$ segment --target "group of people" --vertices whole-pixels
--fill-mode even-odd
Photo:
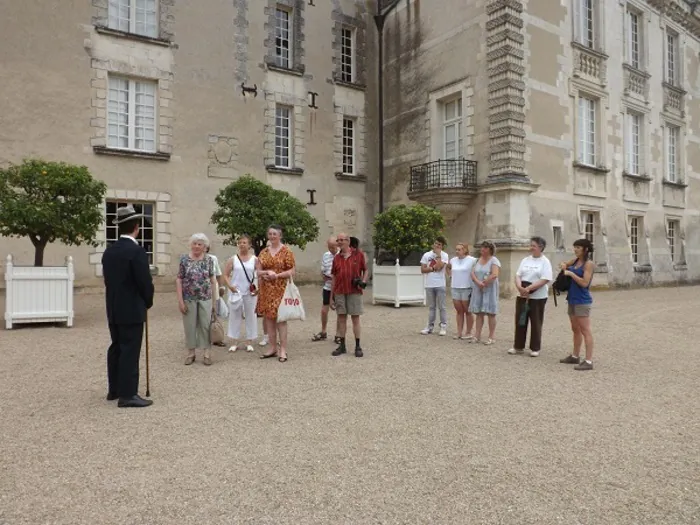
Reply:
[[[450,279],[452,300],[456,314],[456,339],[487,345],[495,344],[496,317],[499,310],[499,284],[501,263],[495,255],[496,246],[487,240],[481,244],[479,258],[469,255],[469,245],[459,242],[455,247],[455,256],[450,258],[444,250],[447,241],[441,236],[434,241],[432,250],[425,253],[421,260],[421,270],[425,277],[426,300],[429,307],[428,322],[420,334],[433,335],[438,312],[440,317],[439,335],[447,336],[447,280]],[[536,357],[540,355],[545,308],[549,295],[549,289],[554,280],[552,264],[544,254],[546,242],[542,237],[536,236],[530,239],[530,254],[522,260],[513,280],[518,293],[516,297],[514,343],[507,353],[511,355],[523,354],[526,345],[528,325],[530,329],[530,356]],[[593,244],[585,238],[576,240],[573,244],[575,258],[560,265],[561,276],[568,281],[567,292],[568,311],[573,337],[573,351],[559,362],[574,365],[574,369],[581,371],[592,370],[593,339],[590,321],[592,299],[590,288],[595,265],[591,259],[594,249]],[[481,338],[485,320],[488,324],[488,337]],[[581,350],[585,342],[585,358],[581,360]]]

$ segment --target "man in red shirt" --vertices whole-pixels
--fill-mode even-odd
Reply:
[[[363,353],[360,343],[361,328],[360,323],[360,316],[363,312],[363,290],[366,286],[368,270],[364,254],[359,250],[350,247],[350,237],[343,232],[337,235],[337,242],[340,251],[333,261],[332,272],[332,287],[331,308],[336,310],[338,318],[338,334],[341,340],[339,346],[332,352],[332,356],[339,356],[347,352],[346,346],[347,316],[351,316],[355,341],[355,357],[362,357]]]

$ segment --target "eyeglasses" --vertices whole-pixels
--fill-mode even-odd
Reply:
[[[338,238],[337,241],[338,242],[345,242],[350,240],[348,239],[342,238]]]

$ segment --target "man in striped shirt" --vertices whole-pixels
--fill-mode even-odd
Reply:
[[[332,280],[332,276],[331,272],[334,258],[337,253],[337,242],[335,236],[330,236],[327,241],[328,250],[323,255],[321,263],[321,274],[324,281],[322,292],[321,325],[322,323],[321,332],[313,336],[312,341],[321,341],[327,339],[327,327],[329,314]],[[338,339],[336,335],[336,344]],[[337,334],[337,325],[336,332]]]

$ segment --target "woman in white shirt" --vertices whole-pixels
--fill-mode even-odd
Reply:
[[[456,311],[457,334],[453,339],[464,339],[470,342],[474,339],[472,332],[474,321],[474,316],[469,311],[469,303],[472,291],[472,281],[471,274],[472,268],[477,259],[475,257],[468,255],[469,249],[468,244],[462,243],[456,244],[456,256],[451,259],[447,267],[447,272],[451,279],[451,291],[454,307]],[[466,333],[463,333],[466,323]]]
[[[530,325],[530,356],[538,357],[541,349],[541,338],[545,307],[548,296],[548,283],[553,280],[552,262],[542,253],[546,246],[546,241],[541,237],[531,237],[530,249],[531,255],[522,260],[516,273],[515,284],[519,294],[516,300],[515,329],[514,346],[507,352],[512,355],[522,353],[526,345],[528,321]]]
[[[234,340],[228,352],[235,352],[241,344],[241,326],[245,319],[246,347],[247,352],[254,352],[252,342],[258,338],[258,332],[256,311],[257,301],[257,288],[255,282],[255,270],[257,259],[251,247],[252,241],[248,235],[241,235],[237,242],[238,254],[228,260],[224,272],[224,278],[229,291],[229,312],[228,337]]]

